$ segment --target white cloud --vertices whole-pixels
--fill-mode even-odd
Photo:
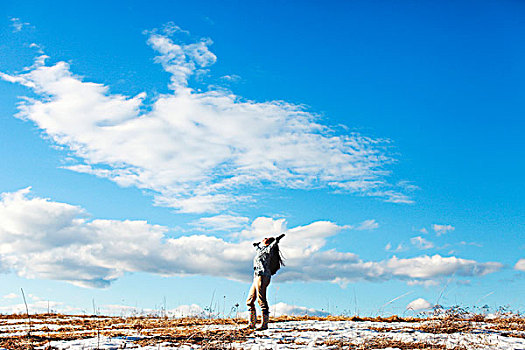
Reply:
[[[300,316],[304,315],[321,317],[330,315],[326,311],[310,308],[308,308],[303,306],[291,305],[281,302],[274,305],[270,305],[270,311],[273,317],[278,317],[284,315],[293,315]]]
[[[14,293],[10,293],[8,294],[3,296],[2,298],[5,299],[14,299],[19,297],[20,296]]]
[[[220,79],[227,82],[237,82],[242,79],[241,78],[240,76],[233,74],[231,75],[226,75],[221,77]]]
[[[406,307],[407,310],[420,311],[430,309],[434,306],[431,303],[426,300],[422,298],[418,298],[409,303]]]
[[[260,240],[266,237],[270,236],[274,236],[278,235],[287,230],[286,223],[285,219],[277,219],[277,220],[267,217],[260,217],[255,219],[252,223],[250,228],[246,229],[241,232],[241,237],[247,239]]]
[[[169,310],[168,311],[168,315],[172,317],[185,317],[202,316],[206,314],[206,311],[200,306],[196,304],[192,304],[190,305],[181,305],[173,309]]]
[[[385,247],[386,252],[387,251],[398,252],[406,251],[408,249],[401,243],[399,243],[395,249],[392,249],[392,245],[389,241]]]
[[[227,231],[235,229],[243,228],[248,224],[249,220],[247,217],[235,216],[223,214],[210,217],[204,217],[197,220],[192,223],[192,225],[204,231]]]
[[[30,24],[30,23],[21,21],[20,18],[14,18],[14,17],[10,19],[11,21],[11,26],[13,27],[13,31],[14,33],[19,32],[23,29],[23,27],[31,25]]]
[[[369,219],[371,220],[366,220],[364,221],[354,229],[358,230],[373,230],[378,228],[379,226],[379,224],[373,219]]]
[[[55,301],[40,300],[32,303],[28,303],[27,306],[30,314],[39,313],[56,312],[58,311],[66,313],[80,313],[82,310],[68,306],[61,302]],[[4,306],[0,306],[0,313],[9,314],[17,314],[26,313],[26,307],[25,303],[21,303],[12,305]]]
[[[201,307],[195,304],[189,305],[181,305],[174,309],[164,310],[161,308],[156,309],[117,304],[106,304],[96,308],[96,313],[100,315],[115,316],[138,316],[136,315],[144,316],[148,315],[157,316],[161,316],[176,317],[209,316]]]
[[[96,308],[95,313],[101,315],[118,315],[120,316],[143,315],[151,314],[155,311],[152,309],[142,309],[137,307],[125,305],[111,304],[105,304],[107,305],[98,306],[94,307]],[[94,310],[90,310],[91,312]]]
[[[425,234],[429,233],[428,232],[428,230],[426,228],[422,228],[418,231]]]
[[[433,224],[433,229],[436,233],[439,236],[455,230],[455,227],[450,225],[445,225]]]
[[[496,262],[480,263],[473,260],[468,260],[455,257],[443,257],[437,254],[432,256],[425,255],[413,258],[403,259],[399,259],[395,256],[386,263],[387,268],[391,270],[393,275],[402,276],[406,276],[411,278],[424,279],[431,279],[439,277],[455,275],[462,276],[482,276],[497,271],[502,268],[502,264]]]
[[[327,316],[330,314],[325,311],[312,308],[308,308],[303,306],[291,305],[281,302],[270,305],[271,317],[278,317],[284,315],[295,315],[299,316],[303,315],[316,316]],[[102,315],[144,315],[151,314],[162,315],[163,311],[159,309],[140,308],[126,305],[104,305],[97,309]],[[165,314],[169,317],[181,318],[184,317],[202,317],[213,316],[210,312],[197,304],[193,304],[189,305],[180,305],[174,308],[166,310]],[[245,318],[249,317],[249,313],[247,311],[243,312],[239,312],[238,315]]]
[[[420,236],[418,236],[410,239],[411,244],[415,246],[420,249],[430,249],[434,247],[434,244]]]
[[[254,220],[249,227],[236,235],[238,242],[229,242],[213,236],[196,235],[168,238],[169,228],[150,224],[144,221],[88,220],[83,208],[42,198],[29,198],[29,188],[12,193],[2,193],[0,203],[0,254],[4,268],[26,278],[63,280],[77,285],[93,287],[105,287],[127,272],[148,272],[166,276],[179,275],[209,275],[244,281],[250,281],[252,273],[251,265],[254,253],[252,243],[264,237],[287,233],[280,245],[286,257],[286,267],[279,272],[278,281],[327,281],[343,284],[358,280],[382,281],[394,278],[404,280],[430,280],[445,276],[480,276],[499,270],[502,264],[493,262],[481,263],[454,257],[426,256],[403,259],[393,258],[382,261],[363,261],[354,253],[323,249],[328,238],[337,234],[346,227],[327,221],[320,221],[287,229],[285,220],[261,217]]]
[[[406,190],[412,192],[420,189],[420,187],[416,185],[413,184],[409,181],[403,180],[405,181],[400,181],[397,183],[397,187],[398,186],[405,189]]]
[[[177,318],[188,317],[206,317],[211,315],[200,306],[196,304],[186,305],[180,305],[175,308],[166,310],[146,308],[140,308],[135,306],[123,305],[104,305],[97,309],[97,313],[104,315],[120,315],[124,316],[139,315],[152,315],[173,317]]]
[[[33,301],[41,301],[44,300],[40,297],[34,294],[28,294],[28,298],[29,298]]]
[[[34,122],[43,133],[57,144],[70,151],[73,161],[64,167],[71,170],[109,179],[122,186],[134,186],[151,192],[157,205],[173,207],[182,212],[219,212],[239,203],[253,200],[253,194],[263,187],[303,189],[325,188],[381,198],[389,202],[408,203],[413,201],[402,191],[407,187],[389,184],[387,166],[394,161],[387,153],[388,140],[367,137],[357,133],[346,133],[321,123],[321,119],[301,106],[282,101],[257,102],[246,100],[223,88],[201,92],[190,88],[190,79],[214,63],[218,58],[208,49],[212,42],[208,39],[186,44],[174,40],[168,35],[184,32],[170,23],[163,31],[149,31],[147,42],[158,54],[155,59],[170,76],[170,93],[155,97],[151,105],[144,104],[145,92],[132,97],[111,93],[108,86],[87,81],[73,74],[65,61],[46,66],[44,54],[26,73],[11,75],[0,73],[0,79],[30,87],[40,97],[22,99],[17,117]]]
[[[439,282],[435,280],[411,280],[407,282],[407,285],[413,286],[416,285],[421,285],[425,287],[433,287],[439,285]]]
[[[475,242],[470,242],[462,241],[458,243],[461,245],[465,245],[469,246],[482,247],[483,245],[479,243]]]
[[[383,191],[379,190],[381,191],[376,191],[368,195],[380,197],[384,197],[386,202],[394,203],[398,203],[409,204],[414,203],[414,202],[409,195],[392,190]]]
[[[520,271],[524,271],[525,273],[525,259],[521,259],[515,264],[514,269]]]

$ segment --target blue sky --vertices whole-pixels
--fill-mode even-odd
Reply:
[[[57,310],[90,313],[94,299],[102,311],[128,307],[156,310],[165,300],[168,308],[222,301],[224,310],[243,303],[249,284],[252,253],[250,243],[269,234],[288,233],[282,247],[289,265],[272,280],[270,304],[292,305],[339,313],[403,313],[410,302],[420,297],[432,304],[524,308],[525,273],[524,164],[524,5],[519,2],[335,2],[225,2],[81,3],[24,1],[0,4],[0,73],[0,191],[2,195],[0,210],[0,311],[18,310],[20,287],[29,292],[35,311],[48,299]]]

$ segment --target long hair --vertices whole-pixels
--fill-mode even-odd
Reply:
[[[269,266],[271,274],[272,275],[274,275],[281,267],[285,265],[283,259],[284,261],[284,259],[277,243],[271,248],[270,253],[270,257]]]

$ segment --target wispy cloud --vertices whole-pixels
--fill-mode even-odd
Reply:
[[[30,48],[35,49],[36,52],[42,56],[37,57],[37,58],[34,65],[32,67],[28,67],[24,69],[26,70],[29,70],[45,64],[45,60],[49,58],[49,57],[44,54],[44,52],[43,48],[39,45],[35,43],[31,43],[29,46]]]
[[[394,252],[400,252],[405,251],[408,249],[401,243],[399,243],[395,249],[393,247],[390,241],[385,247],[386,252],[387,251]]]
[[[405,190],[410,192],[415,191],[420,189],[420,187],[416,185],[415,185],[409,181],[405,180],[401,181],[400,180],[397,184],[400,188],[404,188]]]
[[[439,236],[450,232],[455,230],[455,227],[451,225],[447,225],[433,224],[432,229],[433,227],[434,232]]]
[[[190,224],[202,230],[213,231],[230,231],[236,229],[243,228],[247,226],[249,222],[249,218],[245,217],[222,214],[210,217],[204,217],[197,220]]]
[[[409,280],[406,284],[412,286],[416,285],[420,285],[428,288],[429,287],[434,287],[440,284],[439,281],[435,280]]]
[[[378,228],[379,226],[379,225],[374,219],[370,219],[364,221],[355,228],[357,230],[373,230]]]
[[[23,28],[30,25],[30,23],[21,21],[20,18],[16,18],[14,17],[10,19],[11,21],[11,26],[13,29],[13,31],[14,33],[22,31]]]
[[[472,246],[479,247],[483,247],[483,245],[477,242],[472,242],[462,241],[458,243],[461,245]]]
[[[233,74],[231,75],[226,75],[221,77],[220,80],[227,82],[237,82],[241,80],[241,77],[238,75]]]
[[[262,217],[256,219],[236,236],[241,241],[229,241],[213,236],[196,235],[168,238],[174,234],[168,227],[150,224],[144,221],[88,219],[85,211],[80,207],[43,198],[31,197],[29,188],[12,193],[3,193],[0,202],[0,248],[2,268],[27,278],[63,280],[80,286],[105,287],[127,272],[147,272],[166,276],[203,275],[215,276],[248,282],[251,278],[250,266],[254,255],[252,243],[266,236],[287,233],[280,245],[286,257],[286,267],[278,276],[278,281],[327,281],[343,284],[358,280],[382,281],[392,279],[423,281],[449,276],[482,276],[499,270],[503,266],[496,262],[482,263],[455,257],[443,257],[439,255],[400,259],[395,256],[388,260],[378,261],[363,261],[357,254],[325,248],[328,239],[347,227],[328,221],[318,221],[305,225],[288,228],[285,220]]]
[[[420,236],[418,236],[410,239],[411,244],[415,246],[420,249],[425,249],[423,250],[434,248],[434,244]]]
[[[207,38],[186,44],[187,33],[172,23],[161,30],[149,31],[147,42],[157,53],[156,60],[170,76],[170,93],[155,97],[151,105],[144,102],[146,92],[132,97],[111,93],[108,86],[86,81],[72,72],[67,62],[45,65],[46,56],[42,54],[28,72],[12,75],[0,73],[0,78],[29,87],[41,97],[22,99],[17,117],[32,121],[53,141],[71,152],[75,160],[64,168],[109,179],[122,186],[134,186],[152,193],[156,204],[175,208],[181,212],[218,213],[246,201],[254,200],[253,194],[263,187],[306,189],[323,188],[379,198],[389,202],[412,203],[412,199],[403,192],[409,186],[404,181],[398,186],[388,183],[389,166],[394,160],[389,154],[390,141],[352,133],[324,124],[319,117],[302,106],[283,101],[258,102],[247,100],[224,88],[201,92],[190,87],[191,79],[209,68],[218,59],[209,48],[213,41]],[[173,35],[184,36],[179,40],[172,39]]]
[[[1,298],[6,299],[15,299],[19,297],[20,297],[20,296],[14,293],[10,293],[5,295]]]
[[[220,312],[216,310],[210,310],[197,304],[187,304],[179,305],[173,308],[169,308],[165,310],[133,306],[122,304],[107,304],[96,306],[96,310],[83,310],[58,301],[50,301],[39,298],[40,301],[29,303],[28,307],[31,313],[59,312],[65,314],[84,314],[94,312],[98,314],[109,316],[126,316],[149,315],[164,315],[175,318],[192,317],[206,317],[215,316]],[[284,315],[328,316],[330,314],[326,311],[297,305],[291,305],[283,302],[279,302],[270,306],[271,316],[276,317]],[[5,306],[0,306],[0,312],[10,314],[25,313],[25,304],[21,303]],[[229,310],[225,310],[225,315],[245,317],[248,318],[248,312],[239,312],[236,310],[233,309]]]
[[[81,314],[84,310],[64,304],[63,302],[50,300],[38,300],[40,301],[28,302],[27,306],[31,313],[40,313],[55,312],[59,312],[67,314]],[[26,312],[26,303],[19,303],[11,305],[0,306],[0,313],[9,314],[21,314]]]

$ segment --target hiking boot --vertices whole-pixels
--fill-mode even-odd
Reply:
[[[262,322],[261,326],[256,329],[258,330],[267,330],[268,328],[269,318],[269,314],[263,314],[262,321]]]
[[[249,329],[254,329],[256,328],[257,320],[256,310],[254,309],[248,311],[250,311],[250,316],[249,323],[247,327]]]

